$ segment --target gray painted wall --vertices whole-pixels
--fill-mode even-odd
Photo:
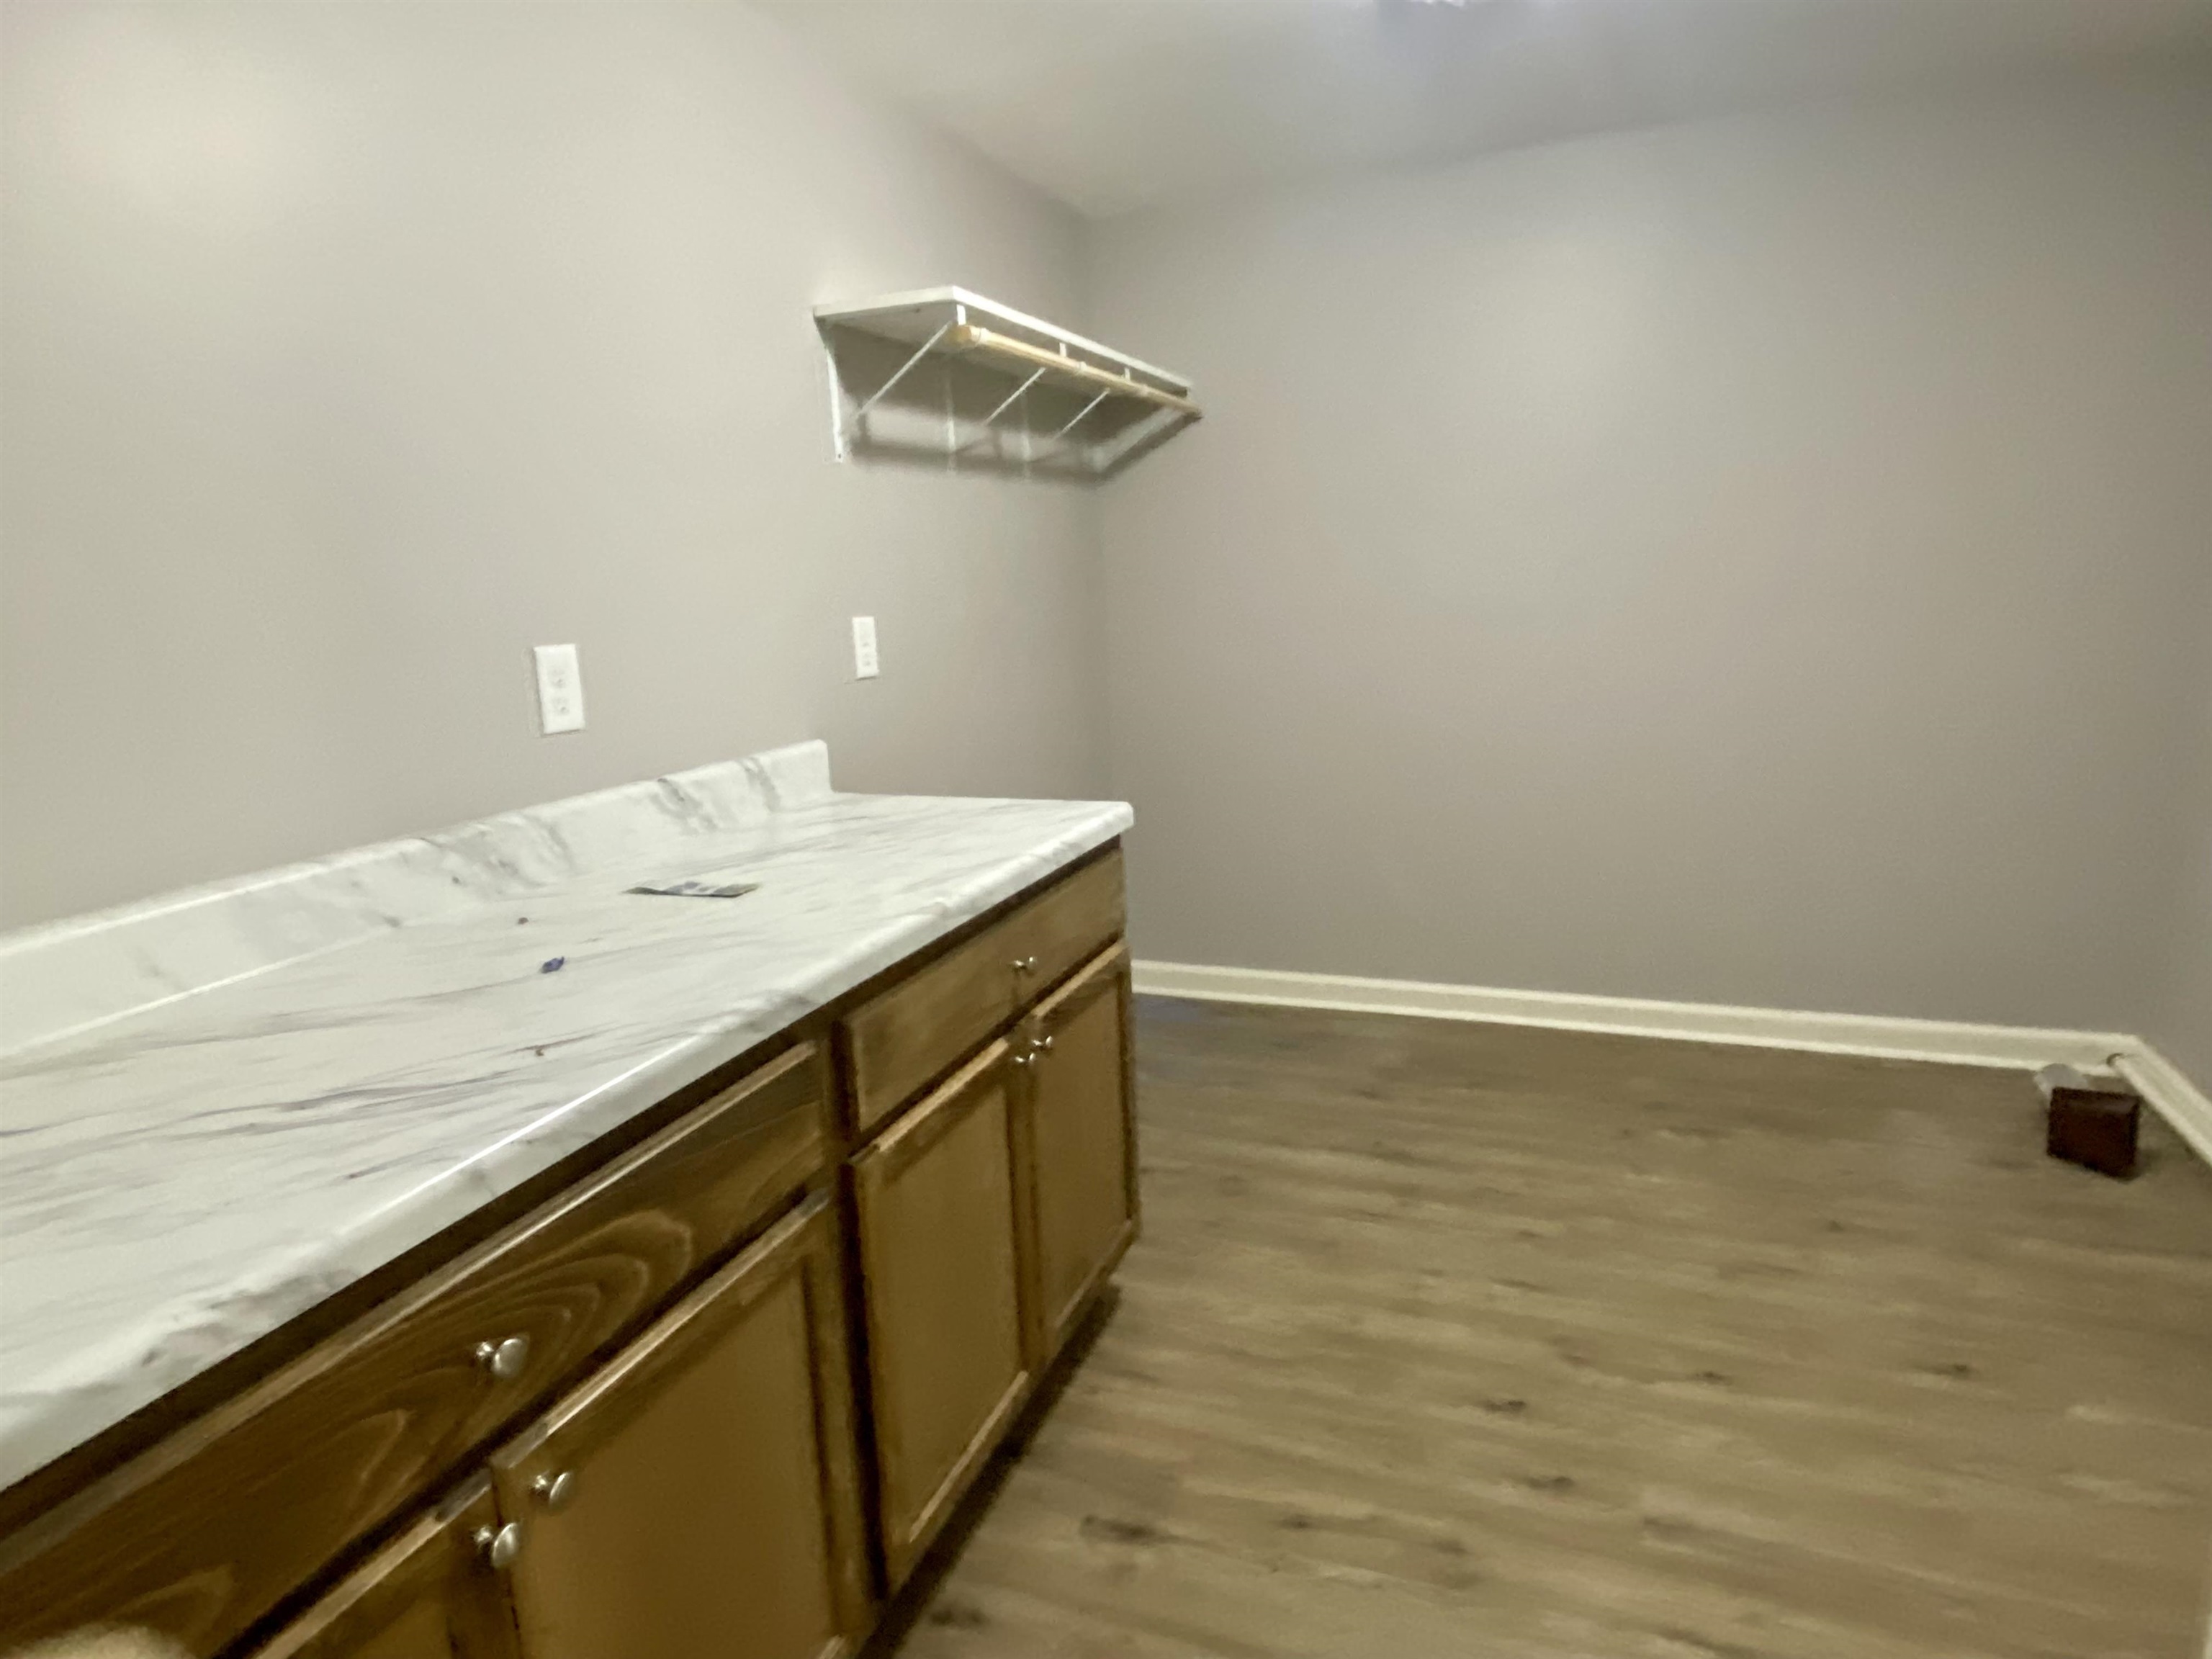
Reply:
[[[1198,378],[1210,418],[1114,485],[1103,502],[1112,785],[1137,805],[1132,877],[1139,954],[1167,960],[1937,1018],[2140,1029],[2187,955],[2175,899],[2204,830],[2186,773],[2203,744],[2201,665],[2212,513],[2212,88],[2041,88],[2014,96],[1809,112],[1627,134],[1104,225],[1091,233],[1092,324]]]
[[[2201,672],[2195,704],[2199,718],[2193,750],[2195,793],[2190,816],[2193,831],[2175,912],[2173,944],[2165,994],[2144,1033],[2162,1053],[2188,1071],[2199,1085],[2212,1094],[2212,514],[2205,523],[2207,576],[2200,617],[2205,636]]]
[[[1072,489],[832,464],[812,302],[956,280],[1049,315],[1075,309],[1078,246],[1069,217],[960,150],[847,94],[763,18],[724,6],[9,5],[5,8],[0,520],[6,922],[18,924],[805,737],[827,737],[845,787],[1091,795],[1103,789],[1094,507]],[[535,734],[528,647],[570,639],[582,647],[590,730],[551,740]],[[850,684],[845,618],[878,617],[884,678]]]
[[[837,85],[762,19],[734,8],[257,6],[6,8],[0,406],[0,917],[15,925],[811,734],[830,738],[848,787],[1133,797],[1137,943],[1153,957],[1843,1010],[2144,1029],[2201,1077],[2212,1076],[2212,90],[2172,85],[1821,112],[1624,135],[1094,228]],[[1102,493],[829,460],[811,302],[950,279],[1079,320],[1087,270],[1096,328],[1201,377],[1212,417]],[[583,645],[592,729],[554,740],[533,733],[526,647],[565,638]],[[878,616],[885,678],[847,679],[845,617]]]

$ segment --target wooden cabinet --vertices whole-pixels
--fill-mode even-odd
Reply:
[[[1117,849],[1086,865],[859,1007],[843,1022],[857,1126],[864,1135],[988,1038],[1002,1030],[1042,993],[1121,933],[1125,875]]]
[[[524,1659],[813,1659],[848,1651],[867,1624],[848,1364],[834,1224],[825,1199],[813,1199],[721,1270],[491,1460],[501,1515],[523,1530],[508,1574]]]
[[[999,1444],[1137,1230],[1121,860],[1112,848],[1017,900],[949,948],[795,1024],[781,1053],[686,1111],[665,1102],[653,1128],[461,1232],[451,1247],[342,1305],[245,1383],[13,1523],[0,1542],[0,1651],[74,1630],[140,1625],[206,1658],[313,1659],[836,1659],[867,1636],[879,1588],[902,1584]]]
[[[489,1480],[480,1476],[434,1511],[419,1518],[271,1640],[252,1651],[252,1659],[516,1659],[514,1632],[502,1586],[487,1553],[501,1524]]]
[[[995,1041],[853,1161],[854,1185],[866,1298],[868,1358],[878,1463],[878,1505],[887,1575],[894,1587],[902,1580],[995,1444],[1030,1380],[1024,1341],[1012,1123],[1012,1049]]]
[[[1137,1184],[1129,1042],[1129,972],[1127,949],[1118,945],[1094,958],[1025,1022],[1019,1056],[1026,1080],[1018,1099],[1030,1178],[1027,1210],[1033,1352],[1040,1363],[1058,1350],[1136,1233]]]

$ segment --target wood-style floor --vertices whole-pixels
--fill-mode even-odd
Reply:
[[[1433,1021],[1146,1000],[1139,1024],[1146,1234],[1122,1268],[1123,1299],[942,1579],[901,1650],[906,1659],[1323,1656],[1700,1659],[2123,1655],[2199,1659],[2212,1549],[2212,1174],[2147,1116],[2145,1171],[2124,1185],[2045,1159],[2032,1084],[2017,1073]]]

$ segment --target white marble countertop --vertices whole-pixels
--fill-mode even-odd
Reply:
[[[66,1013],[94,1022],[49,1031],[10,1018],[0,1098],[0,1485],[20,1478],[862,981],[1124,830],[1132,815],[1121,804],[836,795],[818,744],[278,872],[0,943],[9,1002],[52,1026]],[[730,901],[630,896],[631,883],[687,878],[758,882],[758,890]]]

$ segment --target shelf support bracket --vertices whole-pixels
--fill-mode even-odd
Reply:
[[[1054,441],[1063,439],[1113,392],[1110,388],[1097,394],[1077,415],[1050,435]]]
[[[985,429],[985,436],[990,436],[990,429],[998,417],[1014,404],[1047,371],[1041,367],[1029,375],[1012,393],[982,417],[981,424]],[[982,441],[977,439],[959,446],[952,453],[957,454],[975,447]]]
[[[842,463],[848,459],[849,447],[846,435],[844,410],[845,396],[833,334],[826,330],[822,332],[827,367],[830,399],[831,405],[834,459]]]
[[[949,322],[942,325],[892,374],[854,410],[852,419],[855,425],[917,365],[925,359],[956,324]]]

